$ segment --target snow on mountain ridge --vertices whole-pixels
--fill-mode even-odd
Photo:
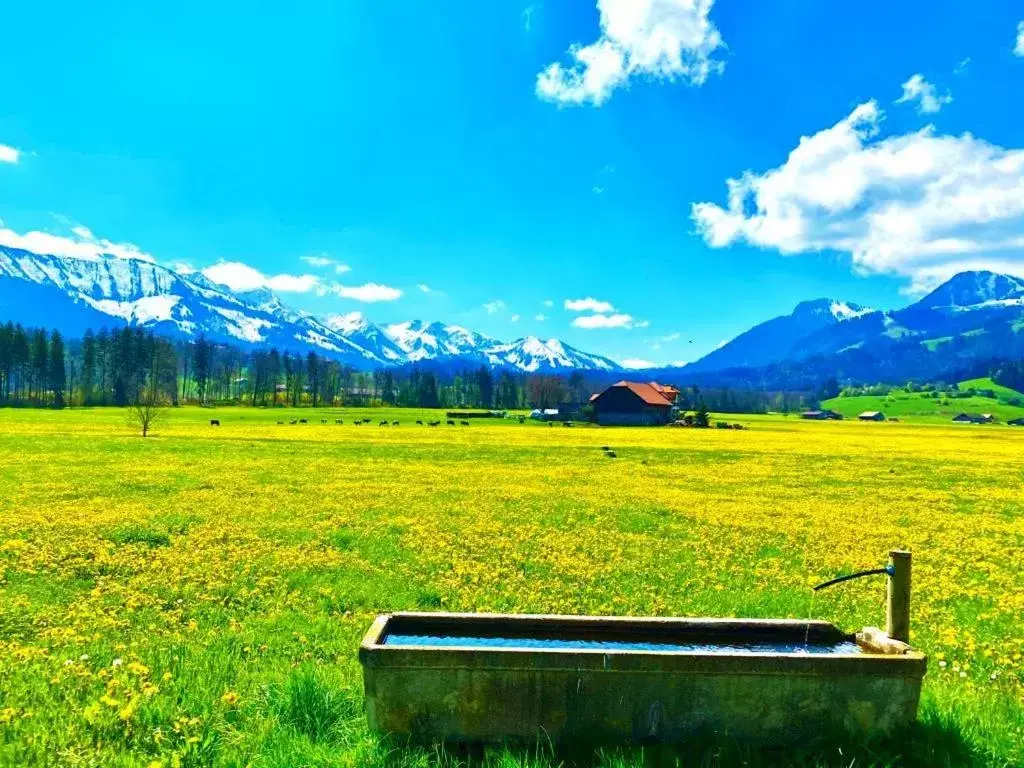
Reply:
[[[459,325],[417,321],[393,324],[382,329],[358,312],[318,317],[288,308],[274,293],[264,288],[237,293],[194,270],[186,274],[150,261],[109,256],[74,257],[39,254],[0,245],[0,307],[19,307],[38,323],[45,323],[74,335],[100,326],[106,317],[116,324],[129,324],[190,339],[202,333],[210,339],[299,351],[314,349],[361,369],[439,359],[455,359],[471,365],[487,364],[533,371],[569,368],[609,370],[618,367],[609,360],[572,349],[555,338],[545,342],[530,336],[507,344]],[[42,304],[32,306],[4,301],[4,291],[24,292],[26,282],[39,287]],[[2,318],[21,321],[22,317]]]

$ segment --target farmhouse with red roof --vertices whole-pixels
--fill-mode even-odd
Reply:
[[[592,396],[590,402],[594,409],[597,422],[603,425],[656,425],[667,424],[671,419],[672,410],[679,392],[676,388],[653,382],[642,382],[620,381],[610,386],[602,392]]]

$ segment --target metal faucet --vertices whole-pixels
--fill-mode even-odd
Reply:
[[[846,581],[868,576],[885,574],[891,577],[895,571],[894,566],[890,564],[882,568],[866,570],[838,577],[814,586],[813,591],[818,591]]]

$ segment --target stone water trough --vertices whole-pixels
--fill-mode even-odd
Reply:
[[[556,744],[628,744],[678,741],[708,733],[779,747],[837,729],[864,734],[891,731],[915,720],[927,658],[878,629],[852,636],[824,621],[655,618],[429,613],[398,613],[378,617],[364,638],[359,653],[364,673],[367,716],[373,730],[420,742],[478,743],[547,741]]]

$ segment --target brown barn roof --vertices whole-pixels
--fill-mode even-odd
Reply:
[[[654,382],[649,383],[639,382],[632,382],[623,380],[612,385],[614,387],[623,387],[628,389],[640,398],[645,404],[653,406],[671,406],[678,391],[670,387],[663,387]]]

